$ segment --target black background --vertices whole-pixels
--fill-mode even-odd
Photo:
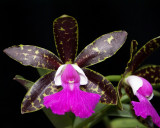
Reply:
[[[138,49],[139,48],[151,39],[160,35],[160,13],[158,1],[152,0],[109,0],[94,0],[96,1],[88,0],[83,1],[59,0],[1,0],[0,6],[0,13],[1,29],[0,27],[1,34],[0,49],[1,59],[1,86],[0,101],[1,120],[0,127],[5,128],[10,128],[14,127],[18,128],[35,127],[40,127],[44,126],[47,128],[52,128],[52,126],[41,110],[30,114],[21,115],[20,110],[21,102],[26,92],[23,87],[11,79],[17,74],[22,75],[26,78],[35,81],[39,77],[35,69],[21,65],[7,56],[2,51],[3,49],[13,45],[24,44],[36,45],[50,50],[57,54],[55,49],[52,31],[52,24],[54,19],[64,14],[71,15],[77,19],[79,26],[79,48],[78,53],[88,44],[103,34],[117,30],[126,30],[128,33],[128,37],[126,42],[122,48],[112,57],[101,63],[91,67],[93,69],[104,75],[117,74],[121,74],[123,73],[127,62],[129,58],[129,49],[131,40],[136,39],[139,43]],[[160,64],[159,54],[160,56],[160,50],[153,54],[150,58],[145,61],[144,64]],[[158,105],[159,99],[155,97],[152,101],[152,103],[156,108],[160,115],[160,110]]]

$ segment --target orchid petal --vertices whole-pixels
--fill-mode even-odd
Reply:
[[[154,94],[153,92],[149,97],[146,98],[149,100],[151,100],[153,98]]]
[[[72,65],[74,68],[78,73],[80,77],[80,85],[86,85],[88,83],[88,79],[85,74],[84,72],[78,65],[72,64]]]
[[[128,77],[125,79],[125,80],[128,85],[132,88],[134,95],[135,95],[140,87],[142,87],[143,83],[143,82],[140,77],[132,75]]]
[[[64,115],[66,111],[67,112],[71,112],[70,111],[74,113],[75,115],[80,117],[81,118],[87,118],[93,114],[91,113],[94,113],[93,109],[94,109],[96,105],[99,101],[100,97],[100,95],[92,93],[85,92],[80,90],[81,89],[75,89],[71,91],[67,88],[66,88],[62,90],[61,91],[51,95],[44,97],[44,104],[47,108],[51,108],[52,112],[55,114]],[[78,85],[73,85],[76,86]]]
[[[57,52],[58,52],[60,57],[64,64],[65,63],[72,63],[74,60],[77,52],[78,42],[78,24],[75,18],[67,15],[63,15],[54,20],[53,25],[53,30],[55,42],[57,48]]]
[[[135,71],[133,74],[144,78],[148,80],[153,86],[159,84],[160,84],[160,65],[146,65],[148,66],[144,66]]]
[[[125,70],[125,74],[124,72],[125,75],[130,72],[133,72],[132,65],[132,61],[133,57],[135,54],[137,50],[138,42],[136,40],[132,40],[131,42],[130,51],[130,58],[127,64],[127,66]]]
[[[153,96],[153,89],[151,84],[145,79],[141,77],[140,78],[143,82],[143,86],[139,88],[137,92],[148,99],[149,98],[150,100],[152,96],[153,98],[152,94]]]
[[[23,113],[27,113],[31,112],[36,111],[44,107],[43,102],[43,100],[44,96],[48,95],[53,94],[56,92],[58,92],[60,88],[56,87],[53,81],[54,80],[55,72],[55,71],[52,72],[47,74],[43,76],[33,84],[33,85],[26,94],[22,102],[21,107],[21,112]]]
[[[87,92],[96,93],[100,95],[101,95],[100,102],[106,104],[117,104],[117,95],[114,87],[111,82],[106,79],[105,77],[98,73],[94,71],[87,68],[84,68],[83,70],[88,79],[88,84],[85,86],[81,86],[81,89]]]
[[[101,62],[115,54],[121,47],[124,43],[127,37],[127,32],[123,31],[114,31],[116,32],[109,33],[101,36],[94,41],[83,49],[81,53],[77,56],[74,62],[75,64],[76,62],[78,66],[82,68],[82,67],[86,67]]]
[[[157,49],[160,47],[160,36],[158,37],[157,37],[149,41],[142,47],[141,47],[140,51],[139,49],[138,52],[134,55],[131,63],[132,69],[132,71],[135,71],[136,68],[150,55]]]
[[[71,64],[73,68],[77,71],[80,77],[80,85],[86,85],[88,83],[88,79],[81,68],[78,66],[74,64]],[[58,86],[62,85],[61,78],[61,76],[63,72],[63,70],[67,64],[63,65],[61,65],[58,69],[55,75],[54,82],[55,80],[55,85]]]
[[[153,96],[152,97],[153,93],[153,89],[151,84],[145,79],[141,77],[133,75],[129,76],[125,79],[125,80],[127,84],[131,87],[134,95],[136,95],[137,92],[147,98],[151,99]]]
[[[123,75],[122,74],[122,79],[119,81],[117,89],[117,92],[120,97],[122,96],[121,89],[124,84],[124,80],[125,76],[128,76],[128,74],[132,74],[132,69],[131,65],[132,59],[134,55],[137,50],[137,48],[138,42],[136,40],[132,40],[131,42],[130,51],[130,58],[127,64],[127,68],[126,66],[125,71]],[[119,102],[120,104],[120,101]]]
[[[59,60],[57,56],[51,52],[43,48],[37,47],[38,46],[26,45],[19,45],[17,46],[13,46],[5,49],[4,51],[7,55],[20,63],[24,65],[31,66],[38,68],[50,69],[52,70],[56,69],[62,64],[61,60]]]
[[[152,105],[147,99],[148,98],[146,98],[138,93],[136,95],[138,98],[140,102],[131,101],[133,102],[131,102],[133,106],[133,108],[135,112],[136,115],[139,116],[144,117],[142,118],[147,118],[147,116],[151,116],[152,118],[153,123],[157,125],[159,128],[160,126],[160,117]]]
[[[52,112],[56,114],[63,115],[66,113],[64,112],[73,112],[75,115],[80,117],[81,118],[87,118],[93,114],[95,112],[93,110],[98,102],[99,102],[100,96],[99,94],[90,93],[86,92],[80,90],[79,85],[80,87],[80,77],[78,73],[71,64],[67,64],[61,76],[62,85],[63,89],[61,91],[51,95],[44,97],[44,104],[47,108],[51,108]]]
[[[62,73],[63,69],[66,65],[65,63],[65,65],[61,65],[56,72],[54,80],[56,86],[61,86],[62,85],[61,78]]]

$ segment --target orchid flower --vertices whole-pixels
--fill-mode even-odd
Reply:
[[[77,116],[81,118],[86,118],[90,116],[94,113],[94,109],[96,105],[99,101],[105,104],[117,104],[117,96],[114,87],[105,77],[95,71],[85,68],[89,66],[100,62],[110,57],[116,53],[120,48],[126,40],[127,34],[125,31],[117,31],[107,34],[102,35],[90,44],[84,48],[84,50],[76,57],[77,50],[78,44],[78,25],[76,19],[67,15],[63,15],[54,20],[53,25],[53,30],[55,42],[59,58],[53,53],[45,49],[36,46],[28,45],[23,45],[13,46],[6,49],[4,51],[8,56],[19,62],[24,65],[33,67],[38,68],[48,69],[51,71],[46,74],[36,81],[26,94],[22,102],[21,109],[21,113],[26,113],[36,111],[44,107],[51,109],[54,114],[64,115],[67,112],[73,112]]]
[[[150,100],[152,99],[154,94],[153,93],[153,89],[151,84],[145,79],[141,77],[132,75],[126,78],[126,83],[132,88],[134,96],[135,95],[136,95],[139,101],[140,102],[131,101],[133,102],[131,102],[136,115],[139,116],[144,117],[142,118],[147,118],[147,116],[151,116],[152,118],[153,123],[157,125],[159,128],[160,126],[160,117],[157,112],[149,101]]]
[[[160,118],[158,114],[152,105],[149,100],[151,100],[153,97],[153,89],[151,84],[160,84],[160,66],[158,65],[151,65],[145,66],[136,70],[137,67],[154,51],[160,47],[160,37],[158,37],[151,40],[147,43],[136,53],[138,43],[134,39],[131,43],[130,54],[130,60],[129,60],[126,68],[121,80],[120,81],[118,87],[119,96],[121,96],[121,89],[123,85],[125,89],[127,94],[128,94],[132,101],[131,102],[134,112],[135,110],[135,115],[137,116],[138,120],[142,122],[146,125],[150,127],[153,127],[153,125],[148,117],[149,116],[151,116],[153,123],[160,127]],[[139,102],[137,102],[137,100],[135,97],[135,96],[138,98]],[[119,105],[120,107],[120,103],[119,101]],[[138,118],[141,117],[143,118]]]

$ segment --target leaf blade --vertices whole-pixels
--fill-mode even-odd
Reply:
[[[16,75],[13,79],[20,83],[26,90],[29,90],[32,86],[34,83],[35,82],[30,81],[19,75]]]
[[[139,123],[136,119],[130,118],[116,118],[118,119],[114,119],[112,122],[111,120],[111,127],[114,128],[138,128],[136,127],[141,128],[147,128],[147,127]]]
[[[124,43],[127,37],[127,32],[123,31],[114,31],[116,32],[109,33],[101,36],[94,41],[90,44],[84,48],[80,54],[76,57],[75,62],[76,63],[80,66],[78,67],[86,67],[100,62],[103,61],[108,58],[115,54],[120,48]]]
[[[132,117],[133,119],[133,114],[130,108],[130,105],[126,104],[122,104],[123,108],[123,110],[118,110],[117,107],[112,107],[110,111],[107,113],[107,115],[112,116],[126,117],[130,117],[131,118]]]

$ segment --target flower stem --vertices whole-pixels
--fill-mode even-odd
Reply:
[[[119,80],[123,77],[120,75],[107,75],[109,76],[105,76],[105,77],[107,80],[116,82],[121,81]]]

